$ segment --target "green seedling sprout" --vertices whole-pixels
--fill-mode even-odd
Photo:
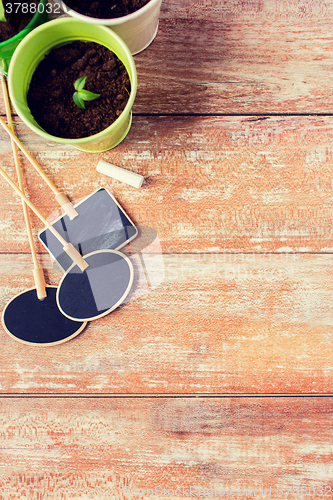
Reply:
[[[3,2],[4,1],[0,0],[0,22],[6,22],[5,11],[4,7]]]
[[[73,99],[75,104],[81,109],[85,109],[85,102],[83,101],[90,101],[100,97],[100,94],[97,94],[84,89],[84,87],[87,77],[85,76],[80,78],[75,81],[74,86],[76,91],[73,95]]]

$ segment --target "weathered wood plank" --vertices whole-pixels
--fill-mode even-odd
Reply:
[[[54,500],[58,498],[96,500],[134,498],[225,497],[230,496],[252,498],[330,498],[333,485],[332,479],[333,455],[331,435],[332,398],[311,398],[171,399],[0,399],[1,443],[0,487],[2,499]]]
[[[332,113],[333,103],[332,88],[332,52],[331,21],[333,13],[333,0],[289,0],[251,1],[183,0],[179,2],[163,0],[160,24],[158,35],[151,47],[134,58],[138,69],[139,88],[134,110],[143,113]]]
[[[90,393],[290,393],[333,393],[332,379],[333,335],[333,302],[332,255],[216,254],[165,254],[161,256],[156,253],[142,255],[146,269],[140,268],[140,259],[136,259],[135,270],[136,279],[132,295],[122,307],[105,317],[90,323],[78,337],[64,344],[47,348],[32,347],[17,342],[0,329],[2,355],[0,373],[0,393]],[[1,311],[12,297],[33,285],[30,258],[23,255],[1,256],[0,295]],[[47,272],[47,282],[57,285],[61,275],[48,267],[44,256]]]
[[[240,0],[183,0],[179,2],[163,0],[158,35],[150,47],[134,57],[138,72],[138,92],[134,107],[134,113],[303,113],[332,113],[333,106],[332,83],[332,54],[331,23],[333,8],[333,0]],[[0,109],[5,110],[2,103]]]
[[[152,227],[157,230],[163,251],[175,252],[254,251],[329,251],[333,250],[332,233],[332,211],[333,189],[332,163],[333,119],[328,117],[274,117],[259,119],[248,117],[135,117],[131,131],[123,143],[113,150],[102,154],[88,154],[54,143],[46,143],[20,124],[17,128],[18,134],[57,186],[73,197],[84,197],[101,186],[111,188],[119,202],[137,225]],[[1,221],[0,252],[29,252],[20,200],[0,178],[0,205]],[[25,160],[27,193],[46,216],[57,207],[51,192]],[[96,166],[101,158],[146,176],[146,184],[139,190],[97,173]],[[14,177],[9,141],[1,134],[0,150],[6,170]],[[43,226],[34,216],[33,223],[36,231]]]

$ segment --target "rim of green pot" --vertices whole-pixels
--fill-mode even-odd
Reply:
[[[0,43],[0,50],[7,47],[14,42],[18,41],[22,38],[22,34],[24,38],[25,37],[24,33],[29,33],[33,27],[37,19],[45,13],[43,12],[41,13],[37,10],[33,17],[26,27],[14,36]],[[38,4],[38,5],[43,4],[45,4],[46,0],[40,0]]]
[[[46,0],[40,0],[37,7],[37,10],[33,17],[23,30],[22,30],[14,36],[0,43],[0,58],[3,62],[3,66],[0,70],[1,73],[8,74],[8,67],[12,56],[17,46],[25,36],[33,30],[36,26],[40,25],[40,21],[45,17],[45,21],[48,19],[44,16],[47,16],[45,9],[44,8],[42,13],[38,11],[38,5],[45,5]]]

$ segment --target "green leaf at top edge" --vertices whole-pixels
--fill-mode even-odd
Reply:
[[[4,1],[0,0],[0,22],[6,22],[5,11],[3,4],[3,2]]]
[[[85,104],[83,100],[79,95],[78,92],[75,92],[73,95],[73,99],[75,104],[81,109],[85,109]]]
[[[88,77],[84,76],[76,80],[74,84],[75,89],[78,91],[83,89],[87,78]]]

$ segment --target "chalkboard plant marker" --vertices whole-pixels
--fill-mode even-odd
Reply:
[[[109,17],[98,17],[95,13],[93,15],[86,10],[82,10],[82,5],[88,3],[75,0],[68,0],[64,1],[60,1],[61,8],[65,13],[74,18],[92,25],[102,25],[106,26],[119,35],[128,47],[133,55],[142,51],[150,45],[156,36],[158,30],[159,16],[162,0],[149,0],[145,2],[141,2],[142,7],[137,8],[138,2],[124,1],[118,0],[116,9],[118,12],[117,16],[106,14]],[[100,0],[93,2],[99,12],[113,12],[115,3],[108,0]],[[122,6],[126,6],[126,10],[128,14],[121,13]],[[111,4],[111,7],[107,8],[107,4]],[[90,9],[93,8],[90,1]]]
[[[63,207],[66,213],[61,215],[52,225],[45,219],[29,200],[26,201],[44,223],[53,237],[53,242],[60,253],[62,260],[64,255],[63,250],[67,255],[67,261],[77,262],[81,268],[82,258],[75,248],[80,248],[81,253],[86,253],[103,248],[119,249],[137,236],[137,230],[133,223],[109,193],[102,188],[81,200],[75,207],[70,203]],[[0,123],[26,156],[33,164],[39,174],[38,164],[30,156],[26,149],[5,122],[0,117]],[[8,181],[21,197],[26,195],[8,178],[5,173],[0,171],[1,175]],[[48,249],[47,242],[50,243],[50,235],[45,235],[46,240],[42,241],[43,245]],[[132,172],[132,176],[138,175]],[[66,200],[65,195],[61,194]]]
[[[0,174],[28,206],[34,211],[37,216],[44,224],[53,234],[63,246],[63,250],[67,253],[72,260],[82,271],[87,268],[88,265],[80,254],[71,243],[67,242],[54,228],[43,216],[40,212],[25,194],[19,188],[6,173],[0,166]]]
[[[37,298],[35,288],[28,289],[12,298],[6,305],[2,314],[2,323],[6,332],[9,336],[22,343],[40,347],[53,346],[71,340],[79,334],[86,326],[88,322],[81,322],[70,320],[62,314],[58,307],[56,300],[57,286],[47,286],[47,296],[43,301]]]
[[[43,270],[39,265],[34,244],[29,215],[26,204],[23,201],[23,211],[34,265],[33,274],[35,282],[35,288],[29,289],[19,294],[12,298],[5,308],[2,315],[2,322],[5,330],[12,338],[26,344],[37,346],[49,346],[64,342],[75,337],[85,328],[86,322],[71,321],[60,312],[56,301],[56,295],[57,287],[51,286],[46,286]],[[2,75],[2,85],[7,117],[10,128],[13,128],[9,101],[6,83],[4,75]],[[23,178],[15,143],[12,140],[12,148],[14,160],[20,188],[23,190]]]
[[[139,231],[114,197],[110,191],[104,188],[99,188],[94,192],[81,200],[75,205],[79,215],[75,220],[71,221],[66,215],[62,215],[54,220],[52,220],[52,225],[66,240],[71,242],[76,248],[80,249],[80,254],[85,255],[94,251],[105,249],[118,250],[137,237]],[[72,265],[71,259],[63,252],[62,246],[59,242],[46,227],[38,235],[39,239],[42,244],[50,254],[52,261],[56,261],[58,267],[64,272]]]
[[[120,252],[115,250],[98,250],[84,256],[88,264],[88,268],[83,272],[74,264],[69,268],[63,276],[59,284],[56,298],[59,309],[65,316],[74,321],[91,321],[102,317],[108,314],[119,306],[126,298],[132,286],[134,273],[132,264],[129,258]]]

